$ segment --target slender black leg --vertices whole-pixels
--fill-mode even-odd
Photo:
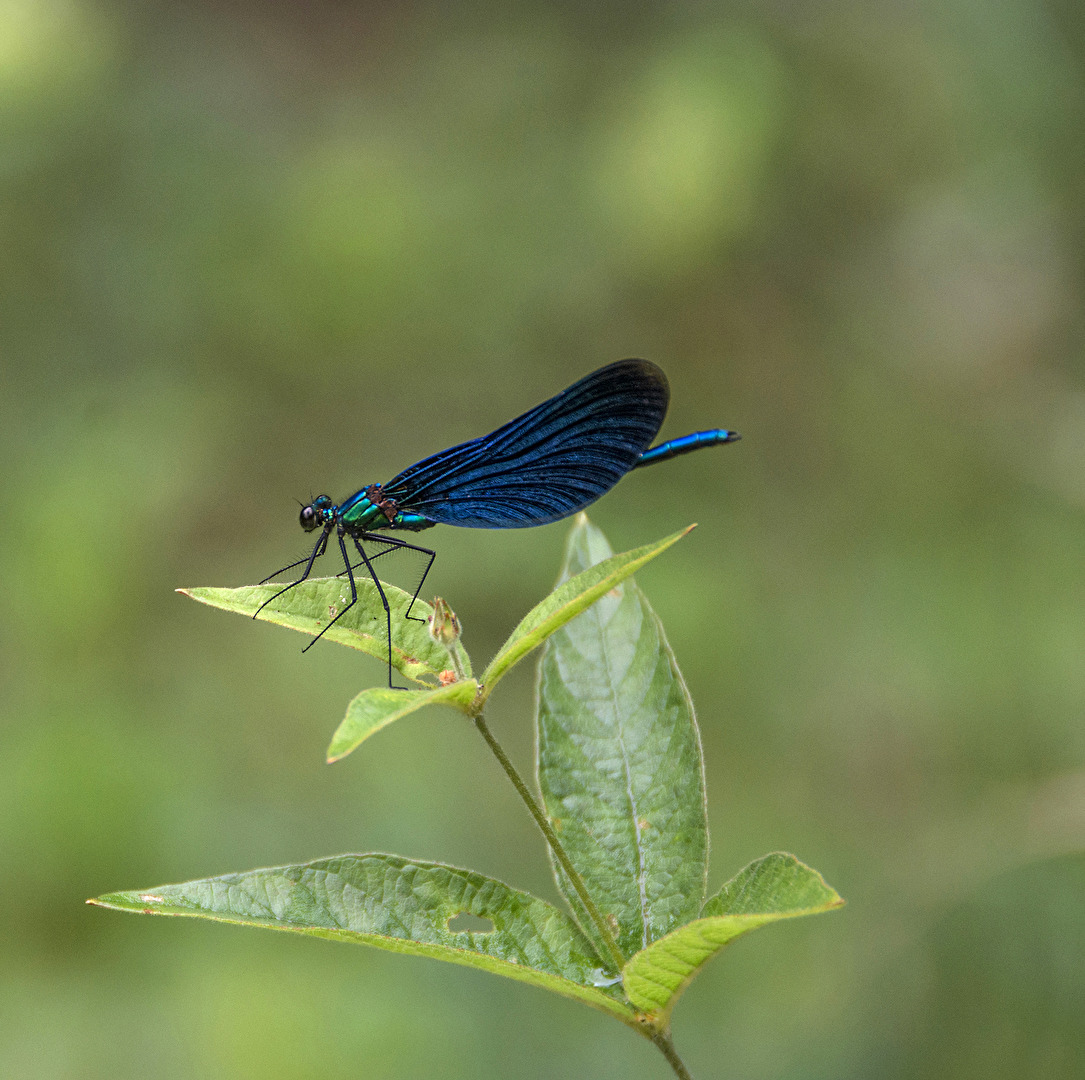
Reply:
[[[323,555],[326,549],[328,534],[326,530],[321,536],[317,543],[315,551],[310,557],[301,559],[276,571],[258,583],[260,585],[264,584],[270,581],[275,577],[304,563],[308,563],[310,569],[314,559]],[[303,574],[302,578],[292,584],[298,584],[306,579],[307,574]]]
[[[360,537],[352,536],[353,541],[376,587],[382,602],[386,615],[388,658],[388,675],[389,689],[409,689],[405,687],[396,687],[392,681],[392,641],[390,607],[382,585],[373,569],[371,560],[367,555],[360,541]],[[342,534],[340,534],[340,545],[343,546]],[[346,553],[344,548],[344,557],[346,560]]]
[[[416,550],[429,555],[429,558],[426,567],[412,596],[411,602],[404,617],[416,621],[426,621],[425,619],[412,616],[410,613],[413,608],[413,604],[417,599],[422,588],[427,575],[432,566],[436,556],[435,551],[418,547],[411,546]]]
[[[254,619],[265,606],[286,592],[300,584],[308,578],[315,560],[324,554],[328,540],[328,530],[326,529],[316,544],[307,560],[300,560],[277,571],[260,583],[266,583],[271,578],[305,562],[305,569],[299,579],[281,589],[266,600],[259,606],[253,616]]]
[[[386,551],[404,549],[415,551],[429,556],[426,567],[413,594],[405,616],[412,621],[427,621],[422,618],[412,616],[410,613],[436,557],[436,552],[400,539],[388,536],[363,533],[361,538],[391,545]],[[385,554],[385,551],[378,554]]]
[[[338,530],[338,540],[345,566],[351,591],[351,599],[323,628],[302,651],[304,653],[316,643],[338,619],[357,603],[357,591],[354,577],[350,570],[350,564],[344,541],[344,532],[341,526]]]
[[[357,537],[352,538],[376,587],[386,614],[386,628],[388,655],[388,686],[393,689],[408,689],[405,687],[396,687],[392,680],[392,644],[390,606],[383,588],[372,567],[370,558],[366,554]],[[337,537],[351,590],[351,601],[338,612],[302,651],[307,651],[323,636],[332,625],[357,603],[357,589],[344,539],[345,530],[338,528]]]
[[[399,545],[394,543],[390,543],[384,549],[368,556],[371,563],[377,559],[391,552],[399,550]],[[363,561],[359,559],[359,562],[352,564],[350,568],[353,571],[365,565]],[[341,577],[345,576],[346,570],[337,573],[336,577]],[[378,538],[378,542],[385,542],[383,538]],[[374,534],[363,534],[368,538]]]

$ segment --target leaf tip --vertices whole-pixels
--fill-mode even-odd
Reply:
[[[120,893],[108,893],[100,896],[88,899],[84,902],[88,905],[106,908],[119,908],[127,898],[126,894]]]

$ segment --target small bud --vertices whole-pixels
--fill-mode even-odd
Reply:
[[[451,668],[440,673],[439,680],[441,687],[466,678],[469,667],[464,661],[465,657],[459,642],[461,627],[455,614],[443,599],[436,597],[433,602],[431,614],[428,621],[428,629],[432,640],[447,650]]]
[[[435,597],[433,604],[433,610],[429,620],[429,632],[432,640],[452,650],[460,636],[461,630],[457,617],[447,603],[441,597]]]

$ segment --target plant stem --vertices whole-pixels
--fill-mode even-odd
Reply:
[[[552,828],[545,813],[487,726],[481,712],[472,716],[477,728],[509,778],[542,832],[556,859],[572,885],[585,910],[595,927],[614,964],[615,973],[621,972],[625,961],[612,932],[589,895],[583,880],[574,867]],[[671,1060],[667,1050],[660,1046],[666,1056]],[[684,1070],[678,1075],[688,1077]],[[675,1055],[674,1060],[681,1064]]]
[[[676,1075],[682,1080],[692,1080],[691,1075],[675,1050],[669,1032],[659,1032],[651,1037],[651,1041],[660,1049]]]

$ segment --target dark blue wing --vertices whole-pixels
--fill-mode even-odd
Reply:
[[[395,500],[401,510],[417,513],[434,522],[476,528],[510,528],[536,526],[568,517],[602,496],[636,465],[662,425],[670,395],[663,370],[648,361],[631,359],[616,362],[591,373],[552,398],[486,436],[461,444],[416,463],[382,486],[382,494]]]

